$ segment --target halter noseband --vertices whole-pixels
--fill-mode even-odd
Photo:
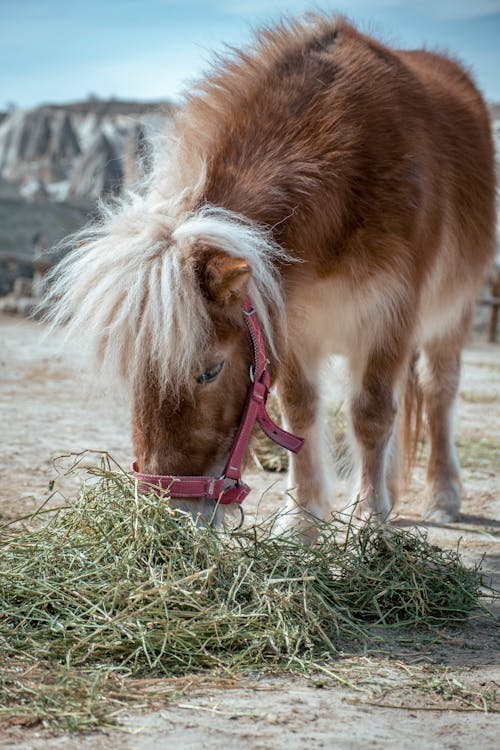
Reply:
[[[270,386],[270,380],[263,333],[257,316],[249,299],[245,299],[242,312],[248,331],[252,351],[253,363],[250,368],[250,383],[244,412],[222,475],[218,478],[207,476],[186,476],[152,475],[140,473],[136,461],[131,466],[131,477],[136,480],[139,491],[145,493],[165,491],[173,498],[192,499],[205,499],[217,501],[222,505],[233,504],[241,504],[250,491],[250,487],[241,481],[241,465],[256,421],[268,437],[282,447],[295,453],[301,449],[305,439],[293,435],[275,424],[266,411],[266,403]],[[234,480],[234,484],[224,488],[226,479]]]

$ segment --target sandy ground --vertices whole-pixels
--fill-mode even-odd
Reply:
[[[95,749],[120,748],[143,750],[166,747],[259,749],[264,748],[374,748],[385,747],[414,748],[497,748],[500,729],[500,714],[470,711],[471,702],[481,706],[481,695],[500,687],[500,607],[494,606],[494,618],[480,618],[455,631],[447,631],[440,642],[403,649],[390,655],[358,655],[333,666],[348,684],[343,685],[326,675],[324,681],[289,678],[244,680],[232,690],[196,689],[158,711],[123,714],[123,730],[53,738],[44,732],[12,726],[1,726],[0,747],[13,750],[47,748]],[[0,316],[0,523],[33,510],[51,493],[50,483],[56,478],[56,488],[68,495],[77,490],[79,479],[57,474],[69,461],[53,461],[59,455],[88,450],[106,450],[125,467],[131,459],[128,406],[120,394],[104,396],[93,386],[83,354],[70,344],[62,348],[56,336],[42,343],[43,328],[30,321]],[[462,517],[451,527],[428,525],[431,540],[443,546],[455,546],[460,538],[463,556],[472,563],[484,556],[483,568],[500,589],[500,347],[475,341],[465,352],[457,425],[465,491]],[[283,477],[255,470],[245,477],[254,489],[246,504],[247,521],[279,507]],[[423,469],[419,467],[410,490],[398,508],[397,524],[419,525],[423,491]],[[339,505],[346,497],[346,487],[339,485]]]

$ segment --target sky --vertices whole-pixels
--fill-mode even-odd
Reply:
[[[213,0],[74,0],[0,0],[0,110],[11,106],[30,107],[41,103],[74,101],[90,96],[144,99],[178,99],[193,80],[207,70],[215,52],[221,52],[225,44],[240,46],[251,41],[252,29],[288,14],[296,15],[316,9],[344,14],[365,32],[374,33],[387,43],[406,48],[425,45],[434,49],[446,50],[466,62],[489,101],[500,102],[500,0],[338,0],[332,3],[327,0]]]

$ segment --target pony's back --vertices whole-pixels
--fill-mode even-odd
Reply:
[[[432,53],[393,51],[354,29],[343,20],[318,19],[310,25],[293,24],[261,33],[257,49],[231,59],[204,82],[181,116],[181,135],[190,154],[196,154],[206,169],[201,190],[196,198],[237,212],[274,229],[274,237],[287,251],[316,264],[319,273],[354,271],[352,245],[364,245],[375,263],[383,263],[382,254],[375,249],[382,237],[398,237],[408,257],[407,267],[414,285],[439,251],[441,236],[450,231],[476,247],[471,263],[482,270],[494,243],[494,157],[487,113],[480,96],[467,74],[454,61]]]

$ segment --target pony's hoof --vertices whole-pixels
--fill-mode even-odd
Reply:
[[[272,531],[273,536],[278,537],[286,537],[298,543],[302,543],[306,546],[311,546],[316,542],[319,535],[319,530],[313,519],[307,516],[307,519],[296,514],[286,513],[278,516],[273,526]]]
[[[368,502],[363,501],[356,504],[353,515],[353,519],[357,524],[362,525],[369,523],[376,526],[381,525],[385,525],[389,523],[391,508],[374,509]]]
[[[424,520],[434,523],[445,524],[456,522],[459,518],[460,513],[459,508],[455,508],[430,507],[423,513]]]
[[[430,496],[430,501],[424,510],[423,514],[424,520],[443,524],[455,522],[459,519],[460,513],[460,487],[457,481],[451,481],[438,487]]]

